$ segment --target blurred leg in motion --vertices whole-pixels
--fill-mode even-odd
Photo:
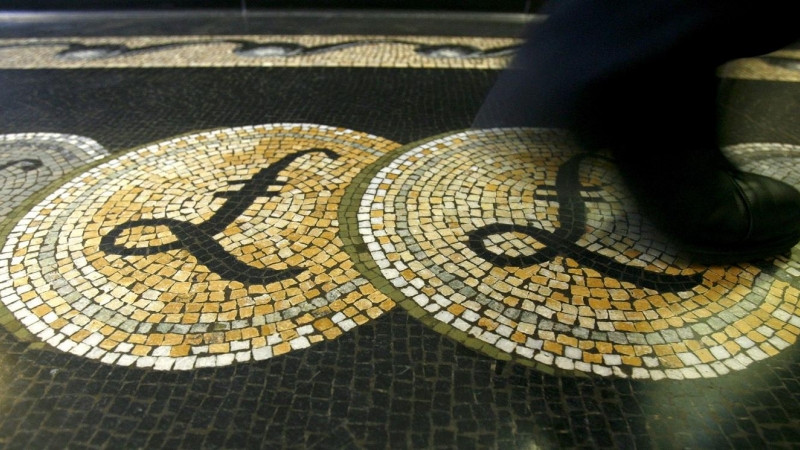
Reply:
[[[800,37],[787,0],[759,2],[736,0],[652,0],[644,2],[629,0],[561,0],[552,4],[547,20],[528,29],[526,41],[508,70],[502,74],[473,122],[475,128],[522,126],[572,129],[586,150],[607,149],[613,153],[621,173],[644,213],[663,230],[675,237],[685,250],[699,260],[711,262],[733,262],[767,256],[786,251],[800,240],[800,193],[785,183],[736,170],[723,156],[717,144],[717,66],[733,59],[758,55],[782,48]]]

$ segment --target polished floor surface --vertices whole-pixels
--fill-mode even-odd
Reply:
[[[800,250],[761,261],[722,266],[704,266],[683,255],[638,212],[607,155],[583,153],[567,132],[550,129],[468,129],[488,90],[515,52],[521,30],[540,17],[515,15],[263,12],[259,13],[15,14],[0,15],[0,447],[6,448],[694,448],[794,448],[800,445],[800,355],[796,343],[800,330]],[[733,62],[720,69],[724,151],[741,167],[799,185],[800,50],[792,46],[769,56]]]

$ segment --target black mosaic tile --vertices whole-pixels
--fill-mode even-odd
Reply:
[[[0,70],[0,83],[3,87],[4,106],[0,112],[0,134],[44,130],[90,136],[113,152],[134,147],[185,132],[219,127],[268,123],[309,123],[330,124],[370,133],[400,142],[410,142],[448,130],[467,127],[496,76],[496,71],[469,71],[336,68],[266,68],[204,69],[179,69],[71,70]],[[31,109],[25,105],[48,103],[48,109]],[[114,105],[131,105],[123,110]],[[381,101],[363,102],[367,98]],[[77,108],[81,114],[71,114]]]

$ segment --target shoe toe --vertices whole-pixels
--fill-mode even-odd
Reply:
[[[800,192],[789,184],[765,176],[744,172],[737,172],[732,175],[745,205],[750,219],[750,225],[745,241],[755,244],[800,238]]]

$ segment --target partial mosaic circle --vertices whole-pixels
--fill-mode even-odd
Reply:
[[[360,275],[341,245],[337,212],[344,190],[360,170],[399,144],[374,136],[344,129],[309,124],[280,124],[218,130],[178,138],[134,151],[105,163],[69,181],[34,208],[12,229],[0,258],[0,284],[3,302],[32,333],[61,350],[110,363],[168,370],[188,369],[264,359],[334,338],[395,306]]]
[[[433,319],[436,329],[496,357],[512,357],[522,362],[602,375],[645,379],[714,377],[745,368],[754,361],[767,358],[794,343],[800,333],[800,319],[796,312],[800,256],[772,259],[763,263],[708,267],[679,258],[676,250],[639,215],[610,162],[601,155],[584,154],[563,132],[541,129],[497,129],[464,132],[401,149],[374,177],[362,197],[358,216],[359,232],[382,275],[410,300],[400,303],[414,315]],[[782,158],[757,158],[748,169],[770,175],[800,187],[800,174],[790,162],[799,148],[782,146]],[[765,151],[757,145],[732,148],[736,156]]]
[[[13,209],[22,204],[32,195],[51,182],[79,167],[107,156],[108,152],[99,144],[91,139],[79,136],[53,133],[20,133],[0,135],[0,209],[0,220],[5,220]]]

